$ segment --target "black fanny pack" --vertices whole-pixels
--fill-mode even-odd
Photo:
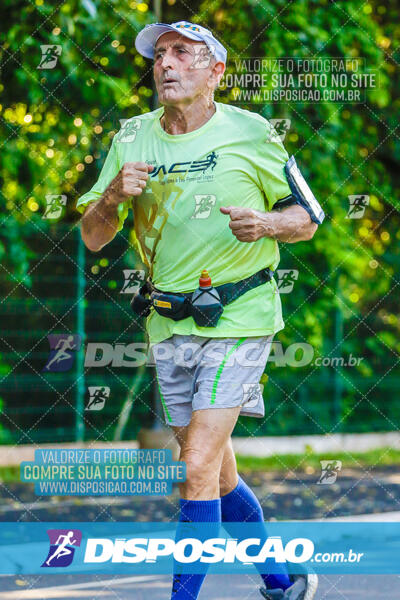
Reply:
[[[142,317],[148,317],[152,306],[159,314],[177,321],[190,317],[194,319],[198,326],[207,327],[215,327],[223,312],[224,306],[232,302],[248,291],[271,280],[274,273],[271,269],[265,268],[238,282],[225,284],[204,289],[200,288],[194,292],[180,293],[164,292],[155,288],[149,278],[134,296],[131,302],[131,307],[136,314]]]

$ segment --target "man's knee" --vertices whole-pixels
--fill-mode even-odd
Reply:
[[[193,488],[200,489],[206,485],[211,481],[215,480],[218,481],[219,475],[220,458],[210,455],[206,452],[196,449],[186,449],[181,455],[180,460],[184,461],[186,465],[186,484]]]

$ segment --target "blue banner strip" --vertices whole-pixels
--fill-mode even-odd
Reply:
[[[264,572],[273,573],[278,563],[286,562],[289,572],[295,573],[307,570],[328,574],[400,574],[400,522],[293,522],[241,523],[224,523],[223,527],[212,523],[109,523],[64,522],[32,523],[0,523],[0,574],[78,573],[109,574],[164,574],[172,572],[174,558],[180,565],[183,573],[251,573],[262,564]]]

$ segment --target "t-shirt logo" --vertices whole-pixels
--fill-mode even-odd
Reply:
[[[184,174],[184,176],[197,172],[203,173],[209,169],[213,171],[217,163],[218,155],[213,151],[207,155],[206,159],[180,162],[175,162],[168,167],[164,164],[160,165],[154,165],[155,167],[149,176],[153,179],[160,174],[166,175],[169,174]]]

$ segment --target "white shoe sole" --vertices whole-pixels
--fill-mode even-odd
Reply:
[[[313,573],[309,573],[307,576],[307,586],[306,591],[304,596],[304,600],[312,600],[314,597],[318,587],[318,578],[317,574]]]

